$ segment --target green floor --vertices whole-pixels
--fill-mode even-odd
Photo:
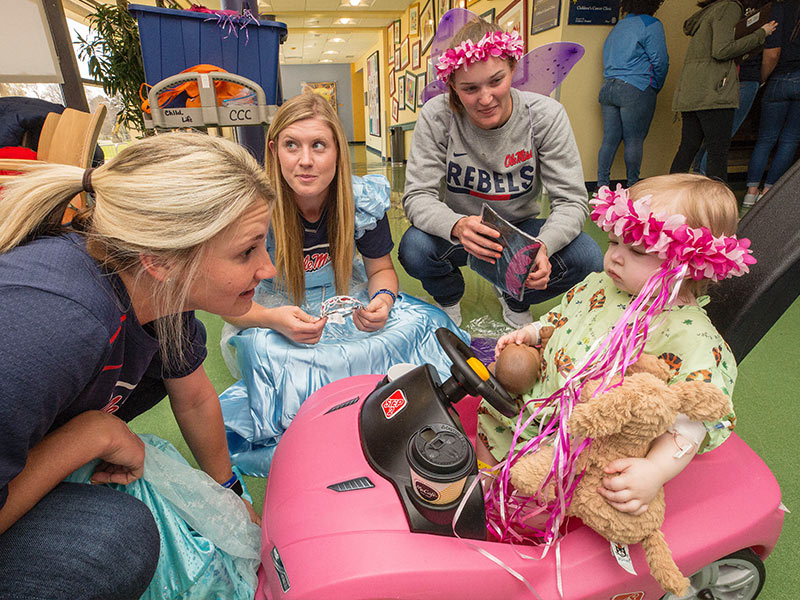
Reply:
[[[789,510],[800,510],[800,457],[793,431],[796,427],[790,417],[795,414],[791,407],[800,399],[800,375],[796,350],[800,334],[800,301],[794,303],[778,322],[741,364],[734,398],[737,414],[737,433],[759,453],[775,474],[782,489],[784,503]],[[767,600],[796,600],[800,595],[800,575],[797,567],[800,554],[800,529],[791,514],[787,514],[782,536],[775,550],[766,562],[767,581],[760,598]],[[489,285],[477,276],[466,271],[466,292],[462,307],[465,326],[475,335],[485,335],[502,328],[499,306]],[[408,225],[399,205],[400,193],[404,183],[404,167],[390,167],[361,147],[352,150],[355,174],[384,173],[392,183],[392,208],[389,214],[395,242]],[[134,431],[153,433],[170,440],[189,458],[189,454],[167,404],[164,400],[157,407],[133,422]],[[203,313],[199,315],[207,327],[209,355],[205,367],[218,392],[224,390],[234,381],[223,362],[219,349],[221,320],[216,316]],[[397,261],[395,248],[393,255],[400,279],[401,290],[425,299],[430,299],[418,283],[407,276]],[[266,480],[247,477],[246,482],[254,497],[257,510],[262,509]],[[604,236],[590,223],[586,229],[605,248]],[[534,307],[534,316],[547,310],[555,301]],[[704,533],[698,530],[697,539],[702,539]],[[745,192],[735,188],[739,197]],[[734,484],[747,485],[746,480]]]

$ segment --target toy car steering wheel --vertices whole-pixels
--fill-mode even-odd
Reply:
[[[451,372],[453,376],[462,387],[471,395],[483,397],[497,410],[506,417],[514,417],[518,415],[519,408],[508,393],[482,363],[475,356],[471,349],[457,336],[447,328],[443,327],[436,330],[436,337],[441,347],[452,361]]]

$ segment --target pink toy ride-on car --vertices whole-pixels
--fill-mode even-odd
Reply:
[[[471,447],[464,446],[464,432],[455,404],[473,428],[476,403],[480,395],[505,414],[516,414],[516,406],[500,385],[477,364],[470,349],[447,329],[439,329],[436,336],[453,362],[451,378],[442,383],[432,366],[422,365],[391,381],[379,375],[349,377],[327,385],[307,398],[275,452],[268,483],[262,527],[262,559],[256,600],[411,599],[529,599],[535,597],[525,584],[476,549],[482,549],[524,577],[542,599],[558,599],[556,552],[536,561],[519,556],[520,547],[488,540],[481,486],[470,487],[478,473]],[[725,600],[755,599],[764,584],[763,560],[776,544],[783,524],[780,488],[768,467],[735,433],[719,449],[696,457],[685,471],[665,486],[667,510],[663,531],[679,568],[691,578],[691,598]],[[635,576],[624,571],[612,555],[609,542],[576,520],[577,526],[567,531],[560,544],[560,572],[564,599],[643,600],[677,597],[665,593],[650,575],[641,546],[630,547]],[[441,453],[457,473],[448,475],[436,465],[437,457],[420,452],[420,435]],[[458,538],[453,533],[454,512],[469,491],[456,527]]]

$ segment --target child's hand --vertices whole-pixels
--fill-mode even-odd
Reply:
[[[613,507],[622,512],[638,515],[646,511],[649,504],[655,497],[662,486],[682,471],[690,462],[697,450],[696,444],[687,451],[676,453],[677,447],[671,433],[666,433],[653,440],[646,458],[625,458],[614,460],[605,467],[604,472],[610,475],[618,473],[617,477],[607,477],[603,479],[602,486],[598,491]]]
[[[606,499],[611,506],[622,512],[638,515],[646,511],[650,503],[656,496],[664,483],[661,469],[646,458],[623,458],[611,462],[604,468],[604,472],[610,475],[618,472],[617,476],[607,477],[602,480],[602,487],[598,488],[598,493]]]
[[[499,356],[501,351],[507,346],[511,344],[532,346],[536,345],[539,341],[538,331],[529,324],[522,328],[504,335],[499,338],[496,345],[494,354],[496,361]]]

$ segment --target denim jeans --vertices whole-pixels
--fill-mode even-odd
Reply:
[[[749,113],[759,89],[760,83],[756,81],[740,81],[739,86],[739,106],[734,112],[731,138],[735,135],[742,123]],[[700,174],[706,174],[707,164],[707,153],[704,143],[694,160],[693,171]]]
[[[753,187],[759,186],[771,152],[777,142],[777,148],[765,180],[765,186],[771,186],[791,167],[800,139],[800,72],[772,74],[767,84],[761,107],[761,116],[758,137],[749,164],[747,176],[747,185]]]
[[[467,264],[468,254],[461,244],[454,244],[440,237],[428,234],[411,226],[402,237],[398,251],[399,260],[409,275],[421,281],[424,289],[442,306],[454,305],[464,294],[464,280],[460,268]],[[541,303],[566,291],[593,271],[601,271],[603,267],[603,255],[597,243],[585,233],[581,233],[569,245],[549,257],[552,270],[547,288],[543,290],[526,290],[522,300],[518,301],[504,293],[504,298],[510,308],[518,313],[527,310],[531,305]],[[514,225],[531,235],[537,236],[545,219],[528,219]]]
[[[0,535],[0,599],[135,600],[143,594],[151,580],[159,557],[159,533],[152,514],[145,504],[127,494],[108,487],[74,483],[61,483],[12,526]]]
[[[632,85],[618,79],[606,79],[599,93],[598,99],[601,105],[603,121],[603,137],[598,156],[598,186],[609,185],[611,167],[620,142],[624,142],[624,159],[626,167],[628,188],[638,181],[643,153],[643,143],[646,137],[655,111],[657,92],[654,88],[650,87],[643,91]]]

